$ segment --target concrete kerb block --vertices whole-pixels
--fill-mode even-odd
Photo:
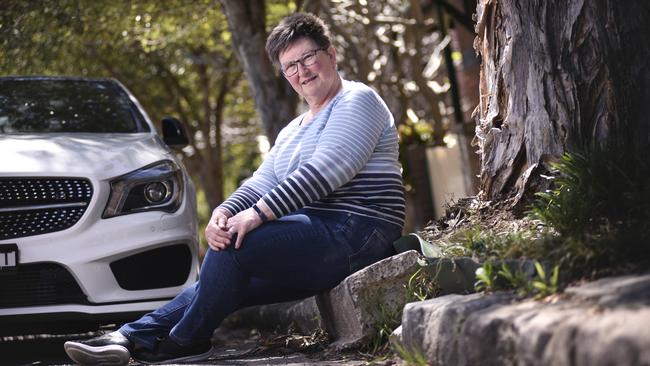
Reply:
[[[399,354],[407,353],[425,358],[430,365],[458,365],[464,350],[459,347],[459,333],[466,319],[473,314],[496,305],[509,303],[513,300],[513,296],[505,293],[486,296],[482,294],[461,295],[451,294],[424,301],[409,303],[405,305],[402,318],[402,325],[392,334],[390,339],[392,348]]]
[[[448,295],[421,302],[410,303],[405,306],[401,326],[391,337],[391,344],[398,353],[418,356],[430,365],[574,365],[578,366],[621,365],[650,365],[650,307],[647,303],[649,278],[648,274],[640,276],[627,276],[603,279],[567,289],[566,296],[556,301],[548,302],[530,299],[520,300],[513,293],[501,292],[490,294]]]
[[[416,251],[411,250],[385,259],[367,267],[349,276],[333,289],[316,297],[316,301],[325,327],[330,337],[333,342],[331,346],[338,350],[342,350],[356,348],[365,344],[374,336],[387,313],[400,312],[405,304],[407,297],[405,285],[410,277],[420,268],[418,261],[421,257]]]
[[[570,287],[565,290],[565,294],[578,301],[589,301],[603,307],[610,307],[622,305],[633,306],[650,306],[650,272],[643,275],[633,275],[613,277],[600,279],[593,282]]]

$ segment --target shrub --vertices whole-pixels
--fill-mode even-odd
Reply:
[[[592,270],[619,266],[631,263],[647,262],[650,254],[650,160],[643,154],[625,146],[596,146],[565,154],[554,166],[554,189],[539,193],[529,212],[531,216],[540,220],[555,230],[560,235],[547,238],[546,248],[550,259],[573,271],[578,275]]]

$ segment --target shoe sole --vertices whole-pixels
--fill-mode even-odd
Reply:
[[[128,365],[130,357],[130,352],[126,347],[118,345],[96,346],[89,346],[78,342],[68,341],[64,345],[64,349],[68,356],[75,362],[81,365],[95,365],[118,366]]]
[[[159,361],[153,362],[138,359],[134,357],[134,360],[141,363],[149,365],[154,365],[174,363],[186,363],[204,361],[208,360],[213,353],[214,349],[213,347],[207,351],[201,354],[187,356]]]

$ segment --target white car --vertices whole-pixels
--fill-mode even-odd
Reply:
[[[83,330],[101,324],[125,321],[156,308],[175,296],[183,287],[195,283],[198,273],[198,231],[195,190],[190,178],[170,147],[182,147],[188,142],[179,122],[172,118],[163,119],[163,138],[157,134],[153,124],[136,99],[116,80],[57,77],[0,77],[0,333],[7,335],[35,331],[60,331]]]

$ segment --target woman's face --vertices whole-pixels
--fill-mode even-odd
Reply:
[[[311,107],[319,107],[326,103],[335,95],[338,90],[340,79],[336,70],[336,59],[335,50],[331,45],[328,49],[316,52],[314,56],[314,63],[309,66],[304,66],[297,61],[302,59],[305,55],[312,51],[319,49],[318,45],[312,40],[308,38],[301,38],[288,46],[285,50],[280,53],[279,60],[282,68],[285,69],[290,63],[296,63],[298,70],[294,75],[289,76],[285,76],[292,86],[294,90],[306,100]]]

